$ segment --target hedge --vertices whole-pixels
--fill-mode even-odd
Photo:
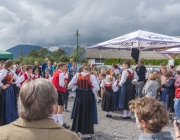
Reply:
[[[160,65],[164,64],[167,65],[168,63],[168,59],[140,59],[143,60],[145,65]],[[113,58],[108,58],[107,60],[106,58],[104,64],[106,65],[119,64],[123,64],[124,61],[128,59]],[[180,65],[180,59],[174,59],[175,61],[175,65]],[[129,60],[131,61],[131,65],[135,65],[136,64],[134,60],[133,59]]]

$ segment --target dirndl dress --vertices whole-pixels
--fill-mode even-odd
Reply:
[[[108,112],[113,111],[111,112],[115,111],[116,107],[115,106],[115,93],[112,89],[112,84],[104,84],[105,92],[103,96],[102,103],[102,110]]]
[[[11,84],[10,85],[7,89],[0,89],[0,126],[8,124],[14,121],[18,118],[17,104],[17,100],[16,93],[18,93],[17,89],[14,88],[18,88],[15,85]],[[3,85],[6,85],[8,83],[7,78],[3,80],[2,81]]]
[[[129,102],[134,99],[135,99],[134,88],[133,84],[132,83],[132,78],[134,77],[134,73],[132,76],[127,78],[126,82],[120,87],[118,95],[118,108],[125,110],[129,110]]]
[[[79,132],[83,134],[94,134],[94,124],[98,124],[97,109],[96,105],[95,96],[92,90],[93,89],[85,90],[81,89],[77,89],[76,92],[76,96],[74,102],[73,108],[72,110],[71,117],[69,118],[73,119],[73,123],[72,126],[71,131],[75,131],[77,133]]]

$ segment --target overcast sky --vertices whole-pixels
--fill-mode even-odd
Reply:
[[[180,0],[110,0],[40,0],[0,0],[0,49],[5,50],[19,44],[28,44],[44,46],[57,46],[61,45],[74,46],[76,45],[76,39],[73,35],[78,27],[80,35],[79,41],[82,46],[87,46],[96,44],[119,36],[131,32],[135,31],[140,29],[153,32],[175,36],[180,36]]]

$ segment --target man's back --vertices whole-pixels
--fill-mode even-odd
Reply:
[[[62,126],[55,122],[49,119],[44,119],[44,120],[28,122],[20,118],[16,121],[8,125],[1,127],[0,128],[0,140],[53,140],[80,140],[77,136],[68,130],[64,129]]]

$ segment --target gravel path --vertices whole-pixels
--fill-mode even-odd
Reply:
[[[95,132],[95,133],[93,136],[92,140],[138,140],[138,136],[143,132],[139,130],[138,130],[135,123],[135,119],[133,116],[131,120],[123,120],[119,117],[122,115],[122,111],[118,111],[113,113],[113,117],[111,118],[106,118],[105,113],[105,112],[100,109],[100,104],[97,104],[98,114],[98,118],[99,124],[94,126]],[[64,112],[64,118],[66,123],[71,126],[72,122],[73,121],[69,119],[70,117],[71,110],[73,105],[73,97],[72,99],[69,95],[69,99],[68,108],[69,112]],[[170,131],[173,137],[174,135],[174,131],[171,123],[170,125],[165,128],[164,127],[164,131]]]

